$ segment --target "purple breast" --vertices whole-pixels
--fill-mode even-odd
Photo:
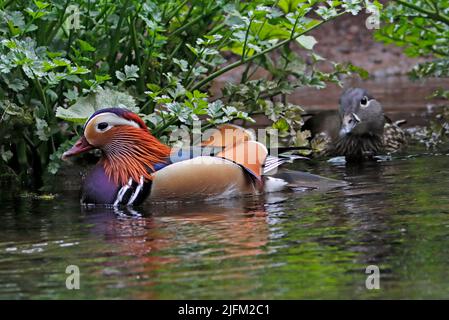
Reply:
[[[109,179],[104,170],[102,164],[97,164],[88,175],[85,180],[81,194],[81,202],[85,204],[113,204],[116,198],[117,193],[119,189],[117,185]]]

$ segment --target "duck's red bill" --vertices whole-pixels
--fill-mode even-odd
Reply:
[[[62,155],[62,159],[64,160],[72,156],[88,151],[94,148],[92,145],[91,146],[83,135],[75,144],[72,148],[67,151]]]

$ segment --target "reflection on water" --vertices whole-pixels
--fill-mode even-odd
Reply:
[[[0,298],[129,298],[150,299],[175,298],[448,298],[449,279],[446,264],[449,259],[449,195],[447,191],[449,172],[447,156],[422,156],[349,167],[339,163],[312,163],[294,165],[298,168],[349,182],[348,186],[325,192],[294,192],[223,201],[153,204],[134,210],[116,210],[104,208],[84,209],[79,206],[76,194],[62,194],[54,200],[46,201],[18,197],[5,190],[1,193],[0,256]],[[381,273],[381,289],[372,291],[365,289],[365,268],[370,264],[379,265]],[[81,272],[81,290],[67,290],[65,268],[69,265],[78,265]]]

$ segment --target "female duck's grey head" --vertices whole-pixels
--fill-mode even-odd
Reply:
[[[352,88],[345,91],[341,96],[339,101],[340,105],[339,114],[340,112],[341,125],[339,134],[341,139],[349,135],[353,136],[363,136],[367,135],[374,136],[382,136],[384,127],[385,119],[383,109],[381,105],[367,90],[360,88]]]
[[[383,148],[383,134],[385,119],[382,107],[379,102],[364,89],[358,88],[353,88],[345,91],[340,98],[340,107],[339,111],[340,117],[340,122],[339,137],[335,145],[334,153],[338,155],[344,155],[348,161],[359,161],[360,159],[369,158],[379,153]]]

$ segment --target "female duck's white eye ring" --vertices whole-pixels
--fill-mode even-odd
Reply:
[[[367,96],[364,96],[360,101],[360,106],[363,107],[367,107],[369,103],[369,100]]]

